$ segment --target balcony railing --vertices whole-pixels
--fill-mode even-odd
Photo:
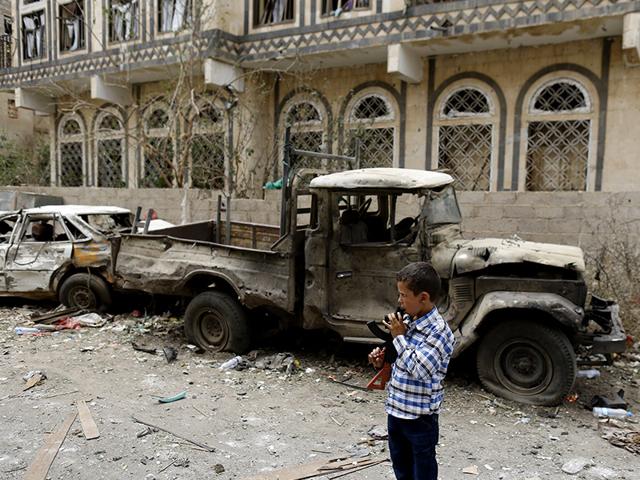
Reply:
[[[4,34],[0,36],[0,69],[6,69],[11,67],[12,63],[12,39],[10,34]]]

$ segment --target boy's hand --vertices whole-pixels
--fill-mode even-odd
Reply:
[[[377,369],[381,369],[384,363],[385,348],[376,347],[368,356],[369,363],[373,365]]]
[[[385,318],[384,324],[389,330],[391,334],[394,338],[400,335],[404,335],[407,331],[407,326],[404,324],[401,313],[391,313],[393,314],[388,314]]]

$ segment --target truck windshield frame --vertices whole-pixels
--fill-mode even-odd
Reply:
[[[461,224],[462,218],[455,190],[450,184],[439,190],[430,190],[426,193],[424,205],[422,209],[422,215],[426,220],[428,227],[455,224]]]

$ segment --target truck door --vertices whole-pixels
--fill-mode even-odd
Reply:
[[[50,288],[50,281],[53,274],[66,263],[70,261],[72,253],[72,243],[69,235],[59,216],[55,214],[28,214],[24,216],[7,254],[5,262],[6,288],[7,292],[48,292]]]
[[[402,241],[394,236],[396,224],[395,215],[396,195],[337,195],[332,200],[333,234],[331,240],[330,254],[329,283],[330,297],[329,301],[330,321],[335,329],[343,336],[355,341],[361,337],[371,337],[365,323],[370,320],[382,320],[384,314],[394,310],[397,304],[396,273],[407,264],[418,259],[418,250],[412,245],[413,239]]]
[[[18,219],[17,213],[12,215],[0,215],[0,292],[5,292],[6,290],[5,262],[11,243],[11,238],[16,226]]]

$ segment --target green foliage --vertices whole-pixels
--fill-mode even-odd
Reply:
[[[21,185],[37,185],[46,186],[50,184],[49,151],[49,144],[46,139],[33,136],[18,138],[10,138],[4,134],[0,134],[0,185],[16,186]]]

